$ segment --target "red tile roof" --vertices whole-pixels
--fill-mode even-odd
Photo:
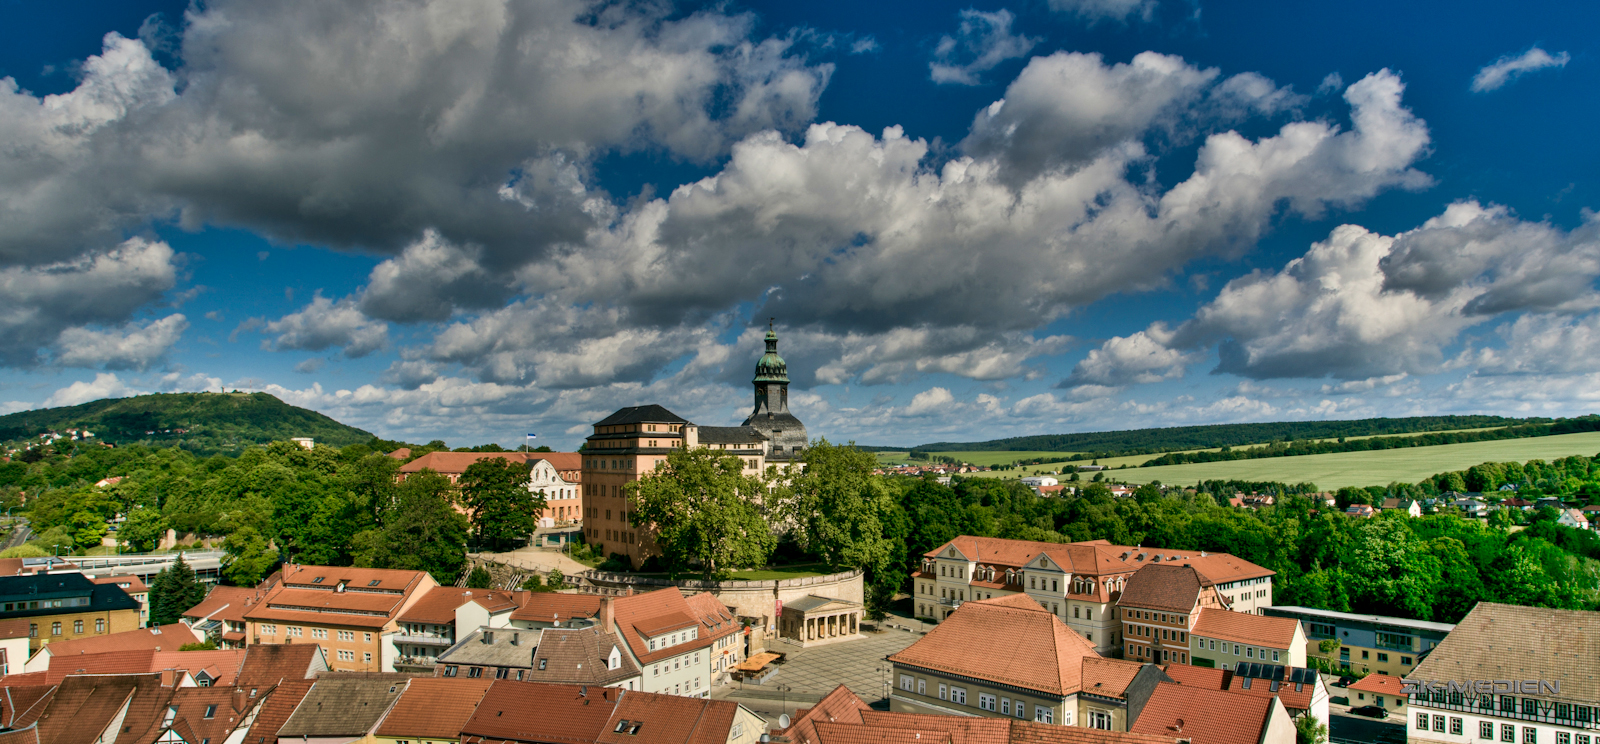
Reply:
[[[298,644],[255,644],[248,646],[235,683],[239,688],[258,688],[264,690],[285,681],[297,681],[311,679],[317,671],[328,669],[321,645],[311,643]]]
[[[1388,695],[1405,696],[1401,691],[1401,678],[1380,674],[1370,674],[1349,685],[1347,689]]]
[[[31,724],[42,711],[55,689],[54,685],[37,684],[0,687],[0,728],[17,728]]]
[[[1104,540],[1060,544],[1030,541],[961,536],[927,553],[925,557],[949,557],[949,551],[953,546],[963,558],[1001,569],[1022,567],[1042,555],[1073,575],[1099,578],[1129,574],[1146,565],[1163,565],[1169,563],[1192,566],[1216,583],[1225,583],[1248,578],[1271,576],[1276,572],[1226,553],[1119,546]],[[1105,581],[1094,581],[1094,592],[1086,596],[1102,602],[1110,600],[1110,591]],[[1078,587],[1068,586],[1069,591]]]
[[[1259,744],[1276,698],[1234,694],[1223,691],[1159,682],[1130,730],[1135,733],[1185,738],[1196,744]]]
[[[1171,678],[1180,684],[1184,685],[1216,690],[1225,690],[1228,686],[1228,682],[1231,672],[1216,668],[1201,667],[1182,664],[1170,664],[1162,670]]]
[[[713,700],[644,692],[628,692],[621,697],[610,718],[595,740],[596,744],[635,744],[642,741],[654,744],[726,744],[738,710],[738,704],[727,700]],[[624,721],[629,725],[621,732],[617,731]],[[638,733],[629,733],[636,725]]]
[[[709,647],[719,634],[713,635],[708,628],[703,628],[696,639],[657,650],[650,649],[646,636],[695,625],[694,612],[679,588],[671,587],[656,591],[612,599],[612,605],[617,631],[642,666],[698,649]]]
[[[456,610],[464,604],[475,602],[491,613],[517,609],[522,592],[511,592],[480,589],[468,589],[446,586],[439,586],[431,589],[396,619],[402,622],[437,624],[454,624]]]
[[[581,695],[579,686],[495,680],[473,714],[461,730],[462,744],[479,744],[483,742],[539,742],[543,744],[593,744],[608,721],[624,691],[613,688],[588,687]]]
[[[85,734],[107,731],[121,713],[124,729],[111,732],[117,744],[129,744],[141,736],[171,697],[173,689],[161,687],[160,675],[152,674],[134,675],[89,675],[68,677],[60,683],[38,720],[39,738],[45,744],[87,741],[93,738]]]
[[[823,722],[816,725],[816,733],[818,744],[955,744],[952,735],[946,731],[876,727]]]
[[[870,727],[895,728],[941,732],[949,736],[955,744],[1008,744],[1011,719],[955,716],[867,711],[862,714],[863,724]]]
[[[553,592],[526,592],[520,607],[513,611],[511,616],[513,620],[552,622],[564,622],[576,618],[588,619],[598,616],[601,610],[602,598],[596,595],[559,593]]]
[[[1110,698],[1123,699],[1128,686],[1143,667],[1142,663],[1130,660],[1085,657],[1082,662],[1082,692]]]
[[[24,617],[4,620],[0,620],[0,639],[6,639],[26,637],[28,635],[30,623],[29,619]]]
[[[367,568],[314,566],[291,564],[282,571],[279,584],[271,588],[263,599],[252,605],[245,615],[249,621],[298,623],[311,625],[377,628],[388,624],[417,590],[430,581],[426,572]]]
[[[1083,658],[1099,658],[1094,646],[1027,595],[1019,594],[988,600],[966,602],[924,637],[905,649],[889,657],[890,662],[962,675],[1059,695],[1067,695],[1080,690]],[[995,646],[995,628],[1005,628],[1005,644],[1018,653],[1003,652]]]
[[[408,739],[415,738],[431,738],[452,739],[458,737],[463,727],[472,716],[494,679],[473,679],[419,678],[413,680],[375,731],[376,736]]]
[[[1029,721],[1013,720],[1011,727],[1010,744],[1175,744],[1176,737],[1172,736],[1108,731],[1083,727],[1038,723]]]
[[[1300,622],[1293,618],[1267,616],[1215,608],[1203,608],[1199,613],[1198,620],[1191,631],[1192,635],[1281,649],[1291,649]]]
[[[176,650],[186,644],[197,643],[203,640],[184,624],[170,625],[54,642],[45,645],[37,653],[49,652],[52,665],[65,657],[102,653],[111,651],[144,649],[157,650]]]
[[[797,710],[789,728],[781,732],[796,744],[817,744],[815,726],[818,722],[861,724],[863,713],[871,710],[870,706],[849,690],[846,685],[840,684],[814,706],[808,709]]]
[[[421,456],[401,466],[398,472],[407,474],[419,472],[424,469],[429,469],[442,474],[461,474],[471,465],[482,460],[503,459],[511,463],[530,463],[535,460],[550,459],[557,469],[579,469],[581,465],[581,455],[577,453],[567,453],[471,452],[448,452],[436,451]],[[560,455],[569,455],[580,463],[569,468],[563,468],[555,463]]]
[[[123,588],[126,594],[148,593],[149,589],[139,577],[132,575],[111,575],[107,576],[90,577],[95,584],[113,584]]]
[[[1168,564],[1148,564],[1139,569],[1128,581],[1118,601],[1119,606],[1175,613],[1191,613],[1199,603],[1202,590],[1215,585],[1212,581],[1193,567]]]
[[[253,588],[216,585],[201,602],[183,613],[184,617],[199,619],[208,617],[219,620],[229,620],[241,623],[245,621],[245,613],[249,606],[264,596],[265,592]]]
[[[269,691],[261,690],[267,697],[242,744],[276,744],[278,732],[284,725],[311,689],[315,680],[311,679],[295,679],[282,682]]]
[[[243,692],[231,687],[197,687],[175,689],[167,705],[177,708],[171,729],[182,734],[185,741],[198,743],[203,740],[219,743],[224,741],[244,720],[247,713],[256,701],[245,699]],[[137,741],[142,742],[154,741],[166,728],[161,725],[164,718],[156,718]]]

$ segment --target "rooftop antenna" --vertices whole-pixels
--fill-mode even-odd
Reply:
[[[769,331],[774,330],[773,326],[774,320],[775,322],[775,317],[769,317]]]

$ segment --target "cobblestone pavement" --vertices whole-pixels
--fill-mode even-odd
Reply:
[[[779,672],[760,685],[745,685],[743,695],[738,682],[717,690],[712,696],[732,698],[763,714],[793,713],[796,708],[810,707],[811,702],[843,683],[869,704],[884,699],[884,681],[889,678],[888,663],[883,658],[905,648],[921,638],[921,634],[897,630],[890,630],[879,633],[865,633],[863,639],[804,649],[783,643],[775,644],[773,650],[789,654]],[[795,698],[779,699],[779,686],[784,685]]]

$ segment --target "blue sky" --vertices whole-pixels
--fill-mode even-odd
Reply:
[[[530,431],[558,448],[576,447],[588,424],[620,406],[657,402],[703,424],[737,423],[750,406],[749,380],[767,318],[775,316],[795,384],[794,407],[816,437],[881,444],[1237,421],[1470,413],[1571,416],[1595,411],[1600,355],[1600,207],[1596,40],[1600,7],[1559,3],[1278,4],[1167,0],[1040,0],[1024,3],[716,3],[655,6],[578,3],[85,3],[68,15],[36,3],[0,2],[0,409],[10,411],[153,391],[259,389],[394,439],[518,443]]]

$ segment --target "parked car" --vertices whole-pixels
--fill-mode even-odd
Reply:
[[[1388,712],[1384,707],[1375,705],[1369,705],[1350,709],[1349,713],[1357,715],[1381,719],[1387,718]]]

